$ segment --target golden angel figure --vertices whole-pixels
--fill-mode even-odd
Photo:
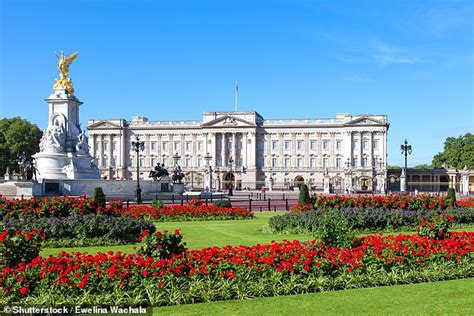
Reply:
[[[69,66],[74,60],[77,57],[78,53],[77,51],[73,53],[68,57],[65,55],[63,51],[61,51],[61,55],[59,57],[56,53],[56,57],[58,58],[58,63],[57,68],[59,69],[60,73],[60,79],[55,82],[54,89],[62,87],[70,94],[73,94],[74,92],[71,79],[69,77],[68,79],[69,70]]]

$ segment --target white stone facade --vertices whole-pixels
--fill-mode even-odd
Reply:
[[[181,156],[179,163],[186,174],[186,184],[196,189],[204,189],[205,184],[206,164],[205,156],[208,152],[212,158],[210,162],[212,170],[212,190],[224,188],[232,177],[232,182],[236,189],[244,188],[257,189],[264,186],[274,189],[286,189],[292,187],[299,179],[315,189],[323,190],[325,179],[330,179],[331,192],[358,191],[384,191],[386,186],[387,146],[387,133],[389,126],[386,115],[360,115],[338,114],[333,119],[265,119],[256,111],[237,111],[233,112],[204,112],[203,120],[189,121],[150,121],[146,118],[138,116],[129,121],[123,119],[89,120],[88,125],[90,151],[101,171],[103,177],[119,179],[136,179],[137,157],[131,146],[137,135],[145,144],[145,149],[138,158],[141,178],[147,179],[148,173],[157,163],[164,164],[170,171],[174,165],[173,155],[177,153]],[[228,163],[231,156],[234,162],[231,168]]]

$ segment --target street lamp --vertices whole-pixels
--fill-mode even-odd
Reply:
[[[217,190],[220,191],[221,191],[221,183],[220,172],[220,168],[218,167],[216,168],[217,178]]]
[[[210,164],[212,157],[209,153],[205,153],[207,154],[204,157],[204,158],[206,162],[206,166],[208,170],[209,176],[209,191],[212,192],[212,168]]]
[[[233,180],[232,182],[233,175],[232,166],[234,162],[233,157],[232,159],[232,155],[229,159],[228,164],[230,171],[230,177],[229,175],[230,181],[229,190],[228,194],[229,196],[233,196]]]
[[[408,145],[408,143],[407,139],[405,139],[404,144],[401,145],[400,150],[401,154],[403,155],[404,153],[405,157],[405,171],[407,171],[407,156],[412,154],[412,146],[410,145]]]
[[[140,173],[139,169],[140,165],[140,160],[139,153],[140,151],[144,151],[145,146],[143,141],[140,141],[138,134],[136,137],[136,141],[132,141],[131,145],[133,149],[136,153],[137,159],[137,179],[136,198],[137,204],[141,204],[142,202],[141,194],[140,181]]]

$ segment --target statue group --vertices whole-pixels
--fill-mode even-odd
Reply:
[[[156,180],[164,176],[168,176],[169,175],[168,171],[164,168],[164,164],[160,165],[161,164],[157,164],[149,173],[149,178],[153,178],[153,180]]]
[[[17,161],[20,168],[20,172],[23,180],[33,180],[37,181],[36,175],[37,171],[37,170],[34,164],[34,158],[28,155],[23,151],[21,155],[18,157]]]

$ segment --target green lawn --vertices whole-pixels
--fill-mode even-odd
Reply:
[[[269,218],[278,214],[274,212],[263,212],[261,213],[255,213],[255,219],[249,220],[206,221],[178,222],[165,222],[155,223],[158,230],[166,230],[173,231],[178,228],[180,228],[188,248],[193,249],[199,249],[210,246],[241,245],[254,245],[258,243],[269,243],[272,239],[279,242],[285,239],[292,240],[296,239],[303,240],[309,240],[313,238],[310,234],[272,234],[266,228]],[[118,246],[89,247],[42,249],[41,256],[54,255],[58,254],[62,250],[67,252],[76,251],[85,251],[92,253],[112,251],[133,252],[132,245],[122,245]],[[459,229],[465,231],[474,231],[474,226],[470,226]],[[395,234],[402,233],[414,233],[412,232],[398,232]]]
[[[154,308],[153,312],[157,315],[301,315],[430,315],[474,315],[474,279],[459,280],[384,287],[369,288],[339,291],[255,299],[244,301],[228,301]]]

